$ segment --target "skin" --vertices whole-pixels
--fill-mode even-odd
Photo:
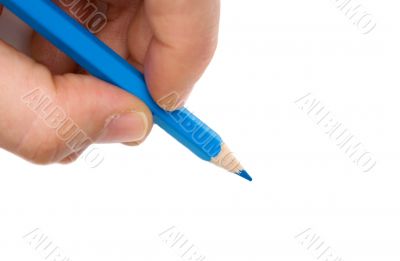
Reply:
[[[28,160],[35,163],[44,164],[57,162],[66,163],[74,161],[89,144],[72,151],[65,143],[37,112],[33,111],[22,99],[35,90],[40,89],[41,94],[49,97],[53,105],[59,107],[92,141],[100,143],[123,143],[133,145],[141,143],[149,134],[152,124],[152,117],[150,111],[140,100],[122,91],[118,88],[86,74],[79,66],[35,32],[31,41],[32,58],[21,53],[0,39],[0,147]],[[138,69],[143,72],[153,98],[159,102],[172,93],[176,93],[179,98],[175,105],[159,103],[162,107],[171,110],[181,106],[189,95],[196,81],[200,78],[213,56],[217,43],[220,5],[218,0],[106,0],[93,2],[106,14],[108,21],[107,26],[96,35]]]

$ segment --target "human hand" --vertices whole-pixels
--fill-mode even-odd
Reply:
[[[75,160],[92,142],[138,144],[146,138],[152,126],[152,115],[148,108],[138,99],[114,86],[88,75],[72,60],[39,35],[34,32],[31,43],[32,57],[26,56],[0,40],[0,147],[18,155],[30,161],[41,164],[60,162],[66,163]],[[203,73],[212,58],[217,43],[219,16],[219,0],[188,0],[184,1],[154,0],[97,0],[92,2],[107,16],[107,25],[96,35],[104,42],[138,69],[143,72],[153,98],[157,101],[172,93],[176,93],[180,100],[176,104],[180,106],[187,99],[193,86]],[[81,3],[90,3],[89,0],[53,0],[71,16],[76,17],[76,7]],[[82,143],[72,141],[76,130],[88,138]],[[73,3],[70,7],[64,3]]]

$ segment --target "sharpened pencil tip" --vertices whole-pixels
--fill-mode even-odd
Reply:
[[[243,167],[240,163],[233,155],[233,154],[226,145],[227,144],[222,144],[221,146],[221,150],[218,155],[211,159],[211,162],[227,170],[232,173],[236,174],[249,181],[250,181],[254,180],[252,178]]]
[[[238,173],[237,173],[239,176],[249,181],[252,181],[253,180],[251,176],[246,172],[248,171],[242,170]]]

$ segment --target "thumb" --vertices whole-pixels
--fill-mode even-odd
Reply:
[[[59,76],[52,76],[48,69],[20,53],[0,40],[0,147],[31,161],[43,164],[55,162],[70,161],[71,158],[75,158],[93,142],[110,143],[139,143],[144,140],[151,128],[152,118],[150,111],[140,100],[111,85],[90,76],[70,74]]]

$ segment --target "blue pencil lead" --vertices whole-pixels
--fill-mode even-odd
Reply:
[[[252,181],[253,180],[251,176],[246,172],[248,171],[242,170],[237,174],[240,176],[245,179],[249,181]]]

